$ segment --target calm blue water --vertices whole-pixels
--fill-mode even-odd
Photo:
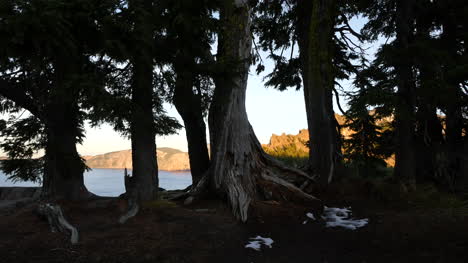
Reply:
[[[93,169],[90,171],[85,173],[84,178],[85,184],[89,191],[102,196],[118,196],[125,191],[124,184],[124,169]],[[190,172],[173,172],[159,171],[159,181],[160,187],[168,190],[183,189],[191,184],[191,176]],[[18,182],[14,183],[8,180],[4,174],[0,172],[0,186],[39,186],[38,184],[27,182]],[[130,169],[128,173],[132,173]]]

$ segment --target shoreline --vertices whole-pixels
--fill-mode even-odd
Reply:
[[[180,173],[189,173],[192,171],[190,170],[158,170],[158,172],[162,171],[163,172]],[[95,167],[97,168],[92,168],[90,167],[91,170],[97,169],[101,169],[118,170],[122,170],[127,169],[128,171],[132,171],[132,169],[130,168],[104,168],[98,167],[100,168]]]

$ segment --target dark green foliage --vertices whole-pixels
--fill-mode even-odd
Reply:
[[[253,20],[253,30],[258,38],[258,48],[267,53],[269,59],[273,60],[275,67],[272,72],[268,73],[265,78],[267,86],[273,87],[282,90],[292,87],[297,89],[301,88],[302,82],[301,71],[303,70],[298,56],[294,51],[298,51],[297,42],[299,38],[299,30],[298,20],[305,10],[298,10],[298,5],[296,1],[282,0],[275,0],[273,1],[260,1],[254,8],[256,15]],[[349,79],[351,75],[355,74],[359,66],[352,63],[359,59],[364,59],[363,54],[364,50],[361,48],[360,43],[363,39],[361,35],[352,29],[349,24],[349,20],[359,14],[359,1],[338,1],[338,14],[334,19],[334,30],[335,34],[333,40],[333,69],[335,80]],[[257,75],[264,70],[263,62],[258,53],[254,60],[259,63],[257,66]]]
[[[0,146],[8,155],[9,158],[18,159],[30,158],[38,151],[44,148],[45,145],[44,126],[39,120],[39,119],[33,116],[20,119],[16,119],[12,116],[6,123],[4,127],[0,130],[0,135],[3,139]]]
[[[84,137],[83,124],[88,111],[92,106],[89,101],[103,85],[103,72],[99,61],[94,60],[93,55],[102,48],[102,23],[115,1],[12,1],[2,1],[0,8],[0,89],[2,113],[16,114],[17,118],[11,117],[3,126],[2,133],[3,141],[0,146],[10,159],[2,165],[4,172],[13,173],[13,179],[38,180],[45,169],[38,169],[45,164],[46,158],[32,159],[34,155],[45,148],[50,135],[66,130],[76,143],[81,143]],[[84,162],[76,155],[74,160],[84,166]],[[52,153],[50,148],[47,152]]]
[[[132,86],[134,67],[129,61],[142,51],[134,45],[141,40],[142,34],[133,30],[134,24],[138,19],[134,14],[143,10],[137,10],[131,5],[123,4],[118,7],[119,12],[115,13],[107,19],[103,33],[105,38],[103,49],[97,54],[106,72],[106,88],[98,91],[98,96],[90,103],[94,106],[90,112],[89,117],[93,126],[97,126],[104,122],[112,124],[114,129],[125,136],[130,137],[130,121],[132,111],[139,111],[139,106],[131,103]],[[154,4],[153,9],[142,11],[151,13],[152,19],[154,30],[153,42],[144,44],[149,46],[150,53],[141,55],[154,64],[153,77],[153,101],[154,131],[156,135],[167,135],[176,133],[182,127],[175,118],[167,116],[162,103],[170,100],[171,92],[169,88],[173,85],[174,80],[173,73],[167,66],[174,51],[172,42],[167,34],[167,9],[171,2],[160,1]]]
[[[8,179],[14,182],[21,181],[27,181],[41,183],[43,175],[44,169],[44,158],[39,158],[37,159],[18,159],[4,160],[0,161],[1,168],[2,172],[8,175]]]
[[[348,128],[351,132],[350,138],[346,139],[343,146],[344,156],[348,163],[357,169],[359,174],[363,176],[368,176],[378,174],[382,167],[386,166],[385,160],[395,153],[393,118],[395,98],[395,77],[393,69],[388,66],[386,58],[389,55],[391,47],[384,45],[379,50],[373,62],[369,65],[363,63],[362,69],[357,72],[354,83],[356,90],[348,93],[349,103],[348,101],[349,108],[346,114],[347,122],[344,127]]]
[[[345,158],[350,164],[358,169],[360,175],[367,176],[377,174],[378,170],[383,167],[386,167],[385,159],[390,157],[392,147],[386,143],[388,134],[382,132],[382,127],[378,125],[374,115],[368,112],[366,107],[361,108],[360,110],[355,108],[347,112],[348,114],[348,122],[345,126],[355,133],[351,134],[351,138],[345,140],[343,145]]]
[[[7,154],[8,159],[2,160],[0,170],[9,175],[8,179],[15,181],[30,181],[39,182],[42,180],[44,160],[41,158],[32,159],[34,154],[45,147],[44,125],[34,116],[31,116],[20,119],[16,119],[13,117],[2,125],[2,129],[0,131],[0,135],[3,139],[0,144],[0,148]]]
[[[131,97],[131,87],[132,67],[127,63],[124,67],[116,63],[111,70],[108,68],[111,72],[107,77],[107,86],[105,90],[98,91],[99,96],[95,96],[91,103],[94,105],[88,115],[93,126],[98,126],[103,123],[108,123],[113,125],[114,129],[126,137],[130,137],[130,126],[129,121],[132,108]],[[163,107],[163,101],[167,99],[169,95],[166,90],[168,88],[166,83],[172,79],[167,76],[168,72],[158,72],[159,70],[154,72],[154,91],[153,100],[154,107],[153,109],[155,134],[160,135],[168,135],[176,133],[182,127],[176,119],[168,116]],[[110,61],[107,63],[115,63]]]
[[[466,82],[466,50],[463,46],[463,39],[466,39],[466,22],[467,8],[463,1],[433,1],[419,0],[410,5],[407,20],[410,28],[407,48],[401,48],[397,32],[399,9],[402,2],[389,0],[387,1],[365,1],[367,8],[363,9],[363,13],[369,20],[362,30],[362,34],[373,41],[381,37],[388,39],[380,48],[371,64],[360,71],[355,82],[358,91],[350,95],[350,115],[360,107],[362,114],[360,123],[367,123],[370,131],[374,121],[364,109],[376,109],[372,115],[377,120],[389,117],[394,117],[394,113],[409,101],[413,102],[411,112],[399,113],[398,118],[409,120],[413,127],[413,134],[416,145],[416,167],[418,175],[425,180],[429,177],[440,182],[444,178],[456,178],[459,160],[453,161],[467,155],[466,151],[452,145],[463,145],[462,129],[467,117],[462,113],[465,109],[467,94],[463,87]],[[402,82],[397,69],[403,65],[410,65],[411,69],[409,77],[405,81],[414,88],[414,94],[402,96],[399,86]],[[380,136],[374,134],[367,137],[375,143]],[[441,120],[445,120],[445,128],[443,133]],[[364,131],[364,126],[355,131]],[[398,135],[399,130],[397,126],[395,131]],[[390,145],[387,150],[393,151]],[[359,132],[352,137],[358,136]]]

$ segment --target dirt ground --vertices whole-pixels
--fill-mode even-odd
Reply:
[[[78,228],[80,235],[79,244],[72,246],[67,236],[61,233],[51,233],[48,223],[34,213],[34,205],[23,207],[13,214],[0,216],[0,262],[199,262],[343,262],[468,262],[468,219],[465,214],[452,213],[434,208],[421,210],[393,208],[371,200],[351,200],[347,197],[329,194],[327,205],[337,207],[352,206],[354,218],[369,218],[369,225],[355,231],[339,228],[326,228],[322,222],[301,223],[306,219],[307,208],[275,203],[258,204],[247,223],[240,223],[235,220],[223,203],[216,201],[204,201],[189,207],[174,203],[160,202],[149,204],[136,216],[123,225],[119,225],[117,220],[122,210],[117,200],[69,204],[63,204],[65,217]],[[273,238],[272,248],[262,247],[260,252],[245,247],[251,237],[258,236]]]

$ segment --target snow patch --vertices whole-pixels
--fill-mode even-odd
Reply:
[[[326,222],[326,227],[342,227],[347,229],[354,230],[362,227],[368,224],[368,219],[354,219],[350,218],[352,213],[350,208],[331,208],[324,206],[324,214],[322,217]]]
[[[262,244],[270,248],[272,248],[272,244],[275,242],[270,238],[266,238],[259,236],[253,238],[250,238],[249,244],[245,245],[245,248],[251,248],[259,252]]]
[[[311,213],[307,213],[306,216],[311,219],[315,221],[316,220],[315,216]]]

